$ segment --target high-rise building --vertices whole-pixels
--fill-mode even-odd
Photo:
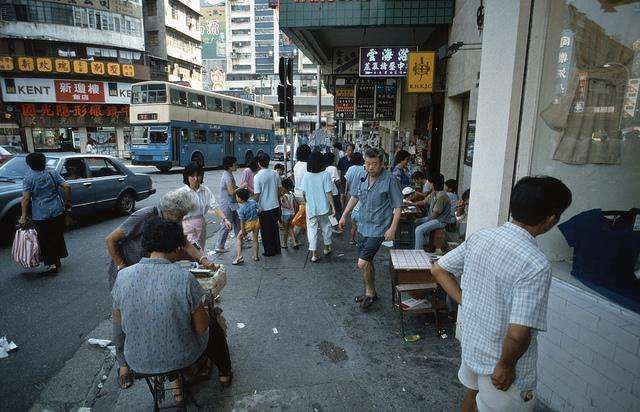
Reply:
[[[256,100],[271,104],[277,109],[277,77],[279,58],[283,56],[292,57],[294,61],[294,87],[296,99],[296,112],[301,116],[308,115],[305,124],[301,126],[303,130],[310,130],[316,118],[317,90],[317,66],[301,53],[289,38],[280,31],[277,9],[271,8],[268,0],[227,0],[224,15],[226,26],[222,35],[218,36],[218,45],[223,39],[225,50],[226,67],[222,67],[220,60],[213,61],[211,71],[205,69],[205,77],[209,76],[213,79],[224,77],[224,84],[221,89],[244,95],[255,95]],[[332,110],[333,101],[332,97],[323,92],[326,97],[322,99],[322,104],[325,109]],[[209,4],[214,3],[220,9],[223,1],[201,0]],[[220,20],[221,12],[209,16],[205,14],[205,20],[210,18]],[[204,30],[208,32],[215,24],[208,24]]]
[[[195,89],[202,89],[202,40],[198,22],[202,16],[200,12],[200,0],[150,0],[144,2],[144,18],[145,30],[144,34],[148,52],[156,60],[166,62],[166,73],[168,81],[185,82]]]
[[[132,83],[151,79],[150,67],[145,51],[141,0],[80,1],[74,2],[58,0],[4,0],[0,6],[0,86],[2,94],[0,145],[9,145],[26,151],[83,150],[89,141],[106,153],[122,155],[129,133],[128,112]]]

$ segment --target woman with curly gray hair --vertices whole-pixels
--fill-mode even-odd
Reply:
[[[109,288],[112,289],[117,277],[118,272],[124,268],[138,263],[144,257],[149,256],[142,246],[142,234],[145,223],[156,216],[169,220],[179,222],[196,207],[189,193],[179,190],[174,190],[164,195],[157,206],[151,206],[138,210],[130,216],[118,227],[109,234],[106,239],[107,248],[112,260],[109,270]],[[116,346],[116,358],[119,368],[119,383],[124,390],[133,384],[133,380],[125,361],[122,349],[124,344],[124,334],[121,327],[114,325],[114,339]],[[194,246],[188,243],[183,250],[189,259],[197,262],[210,269],[216,270],[217,266],[208,260],[205,254]]]

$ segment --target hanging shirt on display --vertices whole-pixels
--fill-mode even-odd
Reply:
[[[601,209],[593,209],[579,214],[558,226],[570,246],[574,248],[572,274],[596,290],[622,305],[636,311],[640,310],[640,281],[634,276],[634,268],[640,253],[640,230],[634,230],[634,224],[640,213],[640,209],[632,209],[628,212],[610,218],[606,217]]]

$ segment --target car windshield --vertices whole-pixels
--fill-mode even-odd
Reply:
[[[29,169],[29,167],[26,163],[26,157],[20,156],[12,159],[5,163],[0,169],[0,178],[17,179],[22,179],[26,173]],[[46,169],[54,169],[59,161],[57,158],[46,158]]]
[[[0,155],[7,156],[7,155],[11,155],[12,153],[6,149],[4,147],[0,146]]]

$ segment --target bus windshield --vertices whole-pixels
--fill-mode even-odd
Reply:
[[[168,137],[168,128],[165,126],[135,126],[133,129],[132,144],[135,145],[158,144],[166,144]]]
[[[166,84],[146,84],[144,85],[132,85],[132,104],[164,103],[168,102],[167,100]]]

